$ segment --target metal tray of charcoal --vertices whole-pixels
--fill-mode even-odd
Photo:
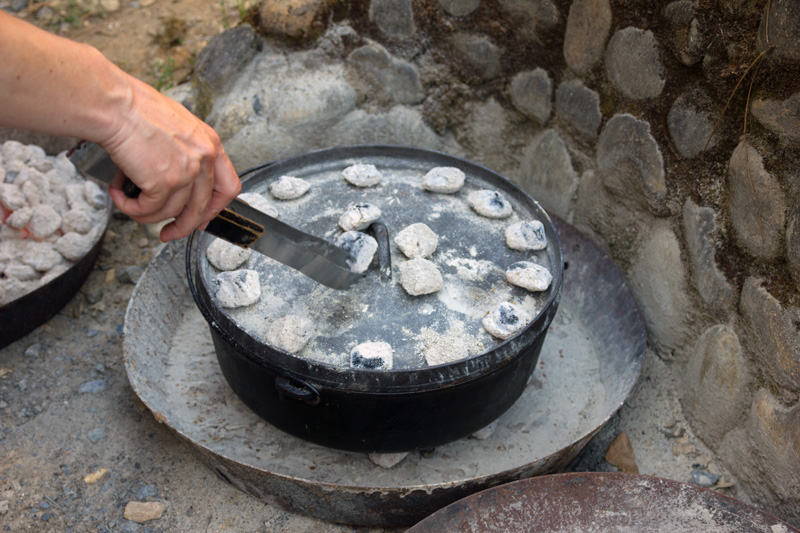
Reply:
[[[220,371],[208,326],[190,296],[184,271],[185,251],[182,242],[164,246],[143,274],[130,300],[125,323],[124,355],[127,373],[134,391],[156,417],[188,442],[199,458],[224,479],[254,497],[289,510],[340,523],[377,526],[407,526],[464,497],[499,484],[559,471],[568,465],[596,433],[622,405],[639,379],[645,345],[645,326],[629,286],[609,257],[573,227],[555,218],[564,256],[564,280],[561,304],[546,339],[538,365],[520,399],[498,419],[494,433],[487,439],[466,438],[425,452],[413,452],[389,470],[372,464],[366,454],[333,450],[298,439],[267,424],[242,403],[228,385]]]

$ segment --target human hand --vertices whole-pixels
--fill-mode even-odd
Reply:
[[[126,75],[130,90],[108,138],[95,140],[103,146],[124,174],[140,188],[141,192],[137,198],[128,198],[119,187],[109,187],[109,193],[119,209],[140,223],[153,223],[176,218],[162,229],[160,239],[165,242],[187,236],[195,229],[202,229],[241,191],[241,184],[232,164],[226,155],[216,132],[181,105],[140,81]]]

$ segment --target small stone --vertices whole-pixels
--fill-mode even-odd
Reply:
[[[153,484],[148,484],[137,488],[134,493],[137,500],[145,500],[149,498],[155,498],[158,494],[158,488]]]
[[[379,219],[381,215],[381,210],[377,207],[371,204],[358,204],[350,207],[339,219],[338,224],[343,231],[364,230],[373,222]]]
[[[31,358],[36,358],[40,355],[42,348],[41,344],[35,343],[26,348],[24,352],[24,356]]]
[[[118,11],[120,8],[120,0],[100,0],[99,4],[103,9],[107,13],[112,13]]]
[[[284,0],[280,2],[264,2],[260,8],[259,17],[261,28],[268,34],[287,37],[295,39],[302,38],[309,38],[321,34],[325,29],[329,16],[329,3],[322,0]]]
[[[777,179],[765,169],[762,157],[753,147],[741,142],[734,151],[729,162],[728,181],[730,196],[730,215],[736,241],[742,248],[755,257],[767,260],[774,259],[780,252],[781,238],[784,232],[786,213],[786,199]]]
[[[720,477],[719,481],[714,485],[713,489],[724,489],[733,487],[735,484],[735,482],[729,481],[724,478],[725,477]]]
[[[485,440],[491,437],[494,433],[496,429],[498,424],[497,419],[483,428],[471,434],[471,436],[479,440]]]
[[[147,248],[150,244],[150,240],[146,237],[142,237],[138,239],[136,243],[139,248]]]
[[[760,123],[779,136],[787,144],[800,141],[800,92],[792,94],[787,100],[754,99],[751,104],[752,113]]]
[[[723,310],[731,308],[734,302],[734,295],[733,288],[716,265],[716,247],[715,242],[718,232],[715,213],[711,208],[702,208],[693,203],[690,198],[684,203],[683,217],[684,237],[686,241],[693,276],[692,277],[695,287],[705,303],[717,309]]]
[[[238,198],[254,208],[274,218],[278,218],[279,214],[277,209],[262,195],[258,193],[248,192],[239,194]]]
[[[547,247],[547,242],[544,225],[537,219],[532,221],[522,221],[514,223],[507,227],[505,231],[505,239],[508,247],[515,250],[526,251],[533,251],[542,250]]]
[[[84,477],[84,482],[88,484],[93,484],[100,480],[108,471],[105,467],[98,470],[89,474]]]
[[[347,59],[348,63],[356,69],[368,86],[365,90],[369,92],[371,98],[394,101],[400,104],[414,105],[422,101],[425,93],[422,85],[418,68],[412,63],[393,57],[384,47],[377,43],[371,42],[350,53]]]
[[[679,438],[677,442],[673,446],[672,452],[674,456],[687,455],[692,455],[697,453],[696,447],[688,441],[688,436],[684,435],[683,437]]]
[[[0,515],[4,515],[8,513],[9,507],[9,501],[7,500],[4,500],[0,501]]]
[[[28,224],[28,228],[34,237],[41,240],[53,234],[61,227],[62,221],[61,215],[52,207],[46,204],[41,204],[34,207],[32,215]]]
[[[585,74],[601,59],[606,41],[611,27],[612,14],[609,0],[574,0],[570,7],[564,37],[564,57],[570,69],[577,74],[581,75]]]
[[[498,76],[501,71],[500,67],[502,54],[500,47],[493,43],[488,35],[460,32],[452,36],[451,42],[457,57],[456,65],[460,67],[463,73],[470,77],[476,77],[481,80],[487,80]]]
[[[368,342],[360,344],[353,348],[350,354],[350,364],[351,368],[375,370],[375,369],[388,370],[392,369],[393,365],[393,351],[390,343],[382,342]]]
[[[536,191],[536,197],[546,209],[564,218],[568,218],[572,207],[573,198],[576,194],[579,183],[579,176],[575,170],[568,150],[565,143],[554,129],[549,129],[536,136],[529,146],[525,150],[520,172],[520,183],[527,191]]]
[[[790,272],[796,286],[800,289],[800,206],[797,206],[789,216],[786,233],[786,238],[787,258]]]
[[[237,246],[223,239],[217,238],[208,246],[206,254],[209,262],[218,269],[224,271],[230,271],[235,270],[245,263],[250,257],[251,253],[251,249]]]
[[[248,24],[243,24],[218,34],[199,52],[193,69],[197,83],[204,91],[208,91],[214,94],[221,94],[225,92],[256,54],[263,44],[262,38],[258,35],[252,26]],[[275,7],[283,8],[285,4],[269,2]]]
[[[669,21],[672,37],[672,43],[676,56],[680,62],[687,66],[693,66],[703,59],[705,48],[705,43],[698,19],[695,18],[694,3],[690,0],[680,0],[668,4],[664,10],[664,16]]]
[[[438,237],[425,223],[416,223],[408,226],[399,232],[395,237],[394,242],[403,253],[410,259],[417,257],[427,258],[433,254],[438,245]]]
[[[556,92],[556,108],[558,117],[570,128],[588,141],[594,141],[597,137],[599,127],[602,121],[602,117],[599,94],[595,91],[586,87],[581,80],[571,80],[560,84]]]
[[[165,511],[165,504],[161,502],[129,502],[126,506],[124,513],[124,518],[137,523],[143,523],[154,520],[160,519],[163,515]]]
[[[400,463],[408,454],[408,452],[401,452],[397,453],[372,453],[368,454],[369,460],[378,466],[386,469],[390,469]]]
[[[692,470],[691,474],[693,483],[701,487],[706,488],[710,488],[714,486],[719,480],[720,476],[706,471],[700,470]]]
[[[371,187],[380,183],[382,178],[381,174],[373,164],[357,164],[345,168],[342,172],[342,176],[345,180],[353,185],[360,187]]]
[[[503,302],[484,318],[482,322],[484,327],[489,334],[502,340],[508,339],[525,328],[531,320],[530,315],[519,305],[509,302]]]
[[[423,189],[436,193],[449,194],[455,193],[463,187],[465,180],[465,173],[456,167],[435,167],[426,173],[423,178],[422,185]]]
[[[366,271],[370,265],[378,248],[378,243],[374,238],[364,233],[356,231],[347,231],[338,237],[335,244],[349,254],[353,260],[348,260],[348,264],[352,272],[361,274]]]
[[[644,99],[658,97],[661,93],[665,83],[663,68],[659,57],[657,40],[652,32],[633,27],[628,27],[615,33],[609,42],[605,56],[605,65],[608,76],[616,88],[629,98],[634,99]]]
[[[270,183],[269,190],[273,197],[282,200],[289,200],[296,199],[307,193],[310,189],[310,183],[303,179],[290,176],[280,176],[277,180]]]
[[[532,71],[520,72],[512,78],[509,90],[512,103],[516,109],[528,117],[535,120],[540,124],[544,124],[550,116],[552,105],[552,82],[547,72],[540,67]]]
[[[383,34],[393,39],[404,39],[412,36],[415,32],[414,15],[414,8],[411,0],[371,0],[369,4],[369,20],[375,24]]]
[[[83,383],[79,388],[78,391],[81,394],[98,394],[103,392],[106,388],[106,381],[103,379],[98,379]]]
[[[513,209],[511,204],[503,195],[496,191],[486,190],[478,190],[468,194],[467,201],[472,209],[480,215],[488,218],[499,219],[506,218],[512,215]]]
[[[709,143],[709,138],[713,130],[713,122],[708,113],[695,108],[691,103],[688,95],[684,94],[677,98],[670,109],[667,119],[668,128],[675,147],[683,158],[692,158],[702,153],[708,141],[708,149],[716,145],[716,137],[712,137]]]
[[[435,264],[428,260],[421,257],[417,257],[401,264],[399,268],[400,280],[401,285],[409,295],[416,296],[434,293],[442,289],[444,285],[442,276]]]
[[[547,290],[551,285],[553,277],[551,273],[547,268],[537,264],[525,261],[520,261],[509,266],[506,272],[506,278],[508,282],[532,292],[539,292]]]
[[[480,4],[480,0],[439,0],[439,3],[443,10],[453,16],[459,17],[467,15],[476,10]]]
[[[605,460],[618,468],[623,472],[638,474],[639,472],[631,442],[626,432],[621,432],[610,445],[605,456]]]
[[[117,272],[116,277],[119,282],[125,284],[136,285],[143,273],[143,268],[137,265],[130,265],[120,268]]]
[[[277,348],[292,354],[298,353],[305,347],[312,337],[314,333],[314,326],[310,319],[296,315],[287,315],[276,320],[271,323],[267,330],[266,339],[268,343]]]
[[[91,430],[87,433],[87,438],[94,444],[104,439],[106,434],[105,433],[105,428],[101,427],[98,427]]]
[[[214,294],[220,306],[224,308],[235,308],[247,306],[256,303],[259,299],[261,295],[261,287],[258,272],[254,270],[238,270],[236,271],[228,271],[219,273],[214,279]]]
[[[800,25],[800,6],[796,2],[782,1],[768,3],[764,8],[759,28],[756,46],[757,50],[765,50],[768,44],[775,46],[770,55],[778,58],[795,62],[800,60],[800,42],[797,38],[797,29]]]

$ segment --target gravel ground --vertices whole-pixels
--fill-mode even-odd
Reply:
[[[127,381],[121,351],[124,312],[138,272],[148,263],[159,242],[130,220],[113,219],[96,267],[78,295],[54,318],[27,336],[0,351],[0,531],[277,531],[296,532],[384,531],[340,526],[293,514],[262,503],[232,487],[198,461],[187,446],[167,428],[159,424],[135,396]],[[648,351],[641,381],[629,401],[571,467],[578,470],[617,470],[602,459],[609,444],[623,430],[630,436],[640,472],[690,482],[692,469],[703,469],[734,482],[687,426],[674,392],[676,383],[667,364]],[[166,506],[163,516],[140,525],[123,517],[128,502],[161,502]],[[724,493],[747,500],[735,484]]]

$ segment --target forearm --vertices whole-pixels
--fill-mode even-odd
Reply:
[[[65,39],[30,25],[0,10],[0,85],[0,125],[45,133],[75,137],[102,142],[114,134],[121,112],[130,104],[131,90],[127,75],[107,60],[95,48]]]

